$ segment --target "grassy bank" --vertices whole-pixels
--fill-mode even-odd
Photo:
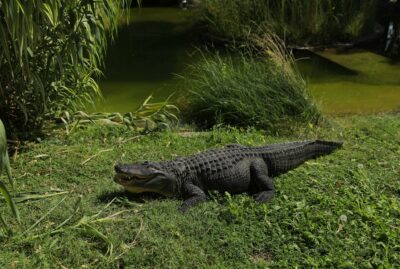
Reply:
[[[358,1],[341,0],[337,1],[327,0],[323,1],[319,0],[311,0],[305,1],[301,0],[287,1],[283,0],[273,1],[238,0],[220,1],[222,0],[204,0],[200,2],[200,8],[199,17],[204,23],[209,33],[215,37],[233,39],[246,39],[251,34],[263,33],[266,29],[271,30],[292,43],[303,45],[304,44],[316,43],[318,44],[352,40],[362,34],[369,31],[373,28],[376,8],[379,1],[375,0]]]
[[[23,223],[21,227],[14,226],[14,238],[1,237],[0,268],[233,268],[296,268],[316,267],[325,268],[395,268],[400,262],[400,180],[400,119],[397,115],[340,118],[332,120],[332,127],[301,129],[289,137],[270,137],[256,130],[218,129],[204,133],[166,132],[145,136],[127,132],[123,129],[93,127],[84,131],[74,131],[68,138],[63,135],[25,146],[11,165],[17,182],[18,203]],[[172,158],[231,143],[254,145],[310,138],[320,138],[345,141],[344,148],[331,155],[312,161],[276,179],[277,196],[269,204],[259,205],[246,195],[228,196],[215,195],[214,199],[193,209],[186,216],[177,212],[178,200],[145,196],[127,197],[112,180],[114,162],[120,160],[127,162],[146,159],[158,160]],[[1,202],[0,212],[9,212]],[[6,222],[13,222],[10,216]]]

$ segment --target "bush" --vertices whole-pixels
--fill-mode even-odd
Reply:
[[[232,39],[245,39],[252,33],[263,32],[266,28],[271,29],[282,37],[291,42],[304,44],[317,42],[319,43],[348,40],[356,37],[372,28],[375,22],[374,16],[378,0],[368,0],[364,1],[356,0],[295,0],[291,1],[279,0],[268,1],[250,0],[204,0],[200,2],[200,19],[208,26],[208,30],[212,35]]]
[[[120,6],[129,0],[95,1],[32,0],[28,1],[14,0],[0,0],[0,113],[8,131],[15,133],[28,133],[41,128],[44,116],[49,113],[65,109],[74,110],[88,103],[92,102],[94,98],[100,96],[99,88],[93,77],[102,73],[98,68],[102,65],[107,41],[107,28],[110,33],[115,33]]]
[[[187,119],[207,128],[220,123],[245,127],[250,126],[267,130],[270,134],[291,126],[294,123],[302,123],[317,122],[320,116],[318,110],[308,95],[306,82],[294,66],[292,55],[287,53],[279,41],[270,35],[266,35],[263,39],[258,39],[257,43],[264,48],[264,55],[255,55],[249,52],[241,52],[238,56],[228,55],[217,55],[209,59],[205,58],[200,62],[192,66],[190,75],[183,77],[185,82],[185,90],[189,92],[185,98],[187,105],[181,105],[181,109],[186,112]]]

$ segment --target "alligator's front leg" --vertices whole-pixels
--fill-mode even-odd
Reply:
[[[268,202],[273,197],[274,191],[273,180],[268,175],[268,168],[264,160],[260,159],[252,162],[250,167],[251,179],[254,183],[256,187],[256,192],[254,195],[255,200],[258,202]]]
[[[183,213],[185,213],[189,208],[207,200],[207,196],[203,190],[191,182],[188,182],[184,184],[183,188],[183,192],[182,192],[184,200],[183,204],[180,206],[179,210]]]

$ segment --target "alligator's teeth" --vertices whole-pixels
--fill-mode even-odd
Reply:
[[[114,178],[118,181],[120,182],[123,181],[128,181],[133,179],[133,178],[127,175],[123,174],[116,174]]]

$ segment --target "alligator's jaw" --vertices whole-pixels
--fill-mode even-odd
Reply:
[[[139,175],[133,175],[125,173],[117,173],[114,177],[114,181],[119,184],[124,185],[128,183],[128,182],[144,180],[150,180],[155,177],[155,175],[151,177],[147,177]]]
[[[176,195],[177,194],[166,192],[163,191],[163,190],[139,187],[137,186],[130,186],[122,185],[126,191],[135,194],[147,192],[157,193],[168,197],[172,197]]]
[[[152,192],[156,192],[156,190],[149,189],[133,186],[122,186],[126,189],[125,190],[131,193],[135,193]]]
[[[124,187],[126,191],[133,193],[152,192],[156,191],[155,190],[147,188],[140,187],[138,186],[134,186],[134,183],[132,183],[136,180],[141,180],[134,176],[133,176],[123,173],[119,173],[114,176],[114,181]]]

